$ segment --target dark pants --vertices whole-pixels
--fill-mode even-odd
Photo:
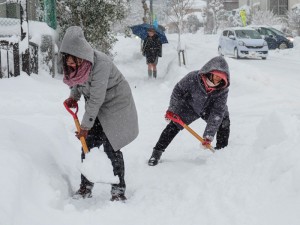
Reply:
[[[173,122],[170,122],[163,131],[155,147],[154,148],[155,150],[164,151],[179,132],[181,130],[178,125]],[[229,116],[225,116],[217,132],[216,138],[217,142],[216,145],[216,149],[220,149],[225,147],[228,145],[228,141],[230,132],[230,121]]]
[[[120,182],[119,186],[121,187],[125,187],[125,183],[124,176],[125,170],[123,156],[121,150],[115,151],[114,150],[106,136],[100,123],[98,119],[97,118],[94,124],[94,125],[89,132],[86,141],[89,150],[95,147],[100,147],[103,143],[104,151],[108,157],[111,161],[113,168],[114,175],[119,177]],[[93,183],[88,180],[85,176],[81,174],[81,184],[84,185],[93,185]],[[85,158],[85,155],[82,149],[82,153],[81,156],[82,162]]]

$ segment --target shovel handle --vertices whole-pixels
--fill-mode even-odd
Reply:
[[[204,139],[194,131],[194,130],[184,123],[178,115],[171,112],[169,112],[166,114],[166,118],[167,118],[181,125],[182,126],[188,131],[196,138],[202,143],[204,142]],[[215,152],[214,148],[210,145],[208,145],[207,148],[214,153]]]
[[[75,112],[70,109],[65,102],[64,105],[66,109],[72,116],[74,120],[76,126],[77,132],[80,132],[80,124],[77,116],[78,108],[78,104],[76,104],[76,108]],[[80,139],[84,153],[87,154],[89,151],[87,146],[86,141],[84,137],[81,137]]]

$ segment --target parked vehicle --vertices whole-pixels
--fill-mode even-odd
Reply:
[[[268,44],[260,35],[255,29],[249,28],[230,28],[223,31],[219,40],[219,44],[218,49],[219,55],[226,55],[233,56],[238,59],[240,58],[261,57],[262,59],[266,59],[268,55]]]
[[[282,32],[272,27],[262,26],[254,26],[256,27],[251,27],[258,31],[263,38],[267,41],[269,49],[274,49],[278,48],[280,49],[293,48],[293,37]]]

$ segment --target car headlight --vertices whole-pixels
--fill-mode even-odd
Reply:
[[[265,40],[263,43],[263,46],[267,46],[267,42]]]
[[[237,43],[241,46],[245,46],[245,43],[242,41],[240,41]]]
[[[292,37],[285,37],[291,42],[295,41],[294,40],[294,38]]]

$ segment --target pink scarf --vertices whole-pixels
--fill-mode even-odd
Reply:
[[[64,83],[71,87],[76,85],[85,83],[88,79],[90,72],[91,72],[92,64],[91,62],[84,60],[82,64],[79,67],[77,71],[75,70],[74,70],[70,73],[68,79],[66,76],[66,71],[64,71],[64,75],[65,73],[63,80]]]

